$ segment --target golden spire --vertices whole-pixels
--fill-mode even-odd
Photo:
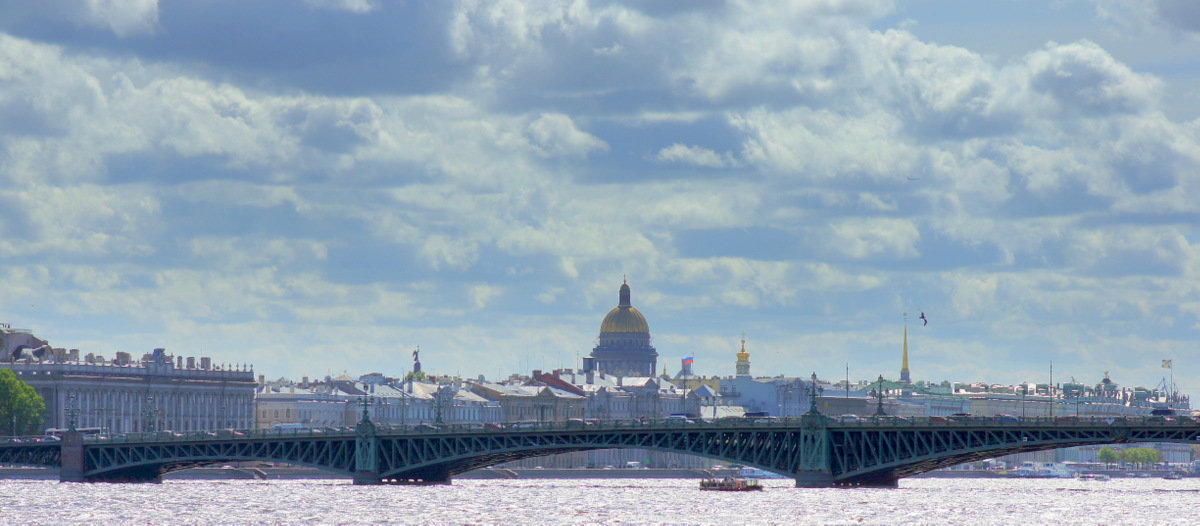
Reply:
[[[737,354],[737,361],[735,365],[735,371],[737,376],[749,376],[750,374],[749,370],[750,366],[749,358],[749,354],[745,347],[745,335],[743,331],[741,342],[741,346],[740,350]]]
[[[903,345],[902,366],[900,374],[900,381],[906,383],[911,383],[908,359],[907,330],[907,314],[905,311],[904,316],[904,328]]]

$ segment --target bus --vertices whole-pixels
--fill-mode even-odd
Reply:
[[[76,431],[80,432],[85,439],[102,438],[108,436],[107,428],[101,427],[77,427]],[[61,440],[62,436],[70,429],[66,428],[48,428],[44,431],[46,436],[57,440]]]

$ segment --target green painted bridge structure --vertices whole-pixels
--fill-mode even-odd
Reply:
[[[0,441],[0,464],[59,467],[61,481],[92,482],[155,482],[166,472],[234,461],[264,461],[314,467],[351,477],[355,484],[408,483],[447,483],[457,474],[513,460],[558,453],[613,448],[635,448],[686,453],[759,468],[795,479],[797,487],[896,486],[898,479],[939,468],[1010,454],[1074,446],[1144,442],[1175,442],[1200,444],[1200,425],[1193,418],[998,419],[880,418],[846,423],[814,413],[800,418],[708,422],[664,421],[572,422],[489,430],[465,425],[381,427],[364,418],[354,429],[304,431],[300,430],[181,434],[166,432],[139,434],[107,439],[85,439],[77,433],[69,433],[60,441]]]

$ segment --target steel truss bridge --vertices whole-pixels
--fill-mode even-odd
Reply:
[[[1010,454],[1085,445],[1155,442],[1200,443],[1200,425],[1193,418],[1028,419],[1001,421],[989,418],[943,419],[885,417],[857,422],[842,422],[816,414],[794,419],[700,423],[654,421],[650,422],[556,423],[527,428],[483,429],[461,426],[378,427],[365,418],[354,429],[231,433],[146,433],[115,439],[85,439],[69,432],[61,441],[0,442],[0,464],[58,467],[61,481],[98,482],[157,482],[167,472],[234,461],[267,461],[314,467],[351,477],[356,484],[407,483],[448,483],[453,475],[513,460],[567,452],[614,448],[636,448],[687,453],[759,468],[794,478],[798,487],[896,486],[897,479],[948,466]]]

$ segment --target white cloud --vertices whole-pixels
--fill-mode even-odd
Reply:
[[[601,140],[576,128],[570,117],[560,114],[542,114],[528,126],[527,130],[532,142],[544,156],[585,156],[592,151],[608,151],[608,145]]]
[[[491,300],[498,297],[504,293],[504,287],[484,284],[479,284],[469,288],[469,296],[475,308],[480,309],[486,308]]]
[[[314,8],[345,11],[358,14],[366,14],[378,8],[377,3],[373,0],[304,0],[305,3]]]
[[[1026,59],[1030,88],[1034,93],[1048,96],[1052,100],[1050,108],[1070,114],[1086,117],[1125,113],[1136,113],[1150,109],[1159,97],[1160,82],[1152,77],[1134,74],[1127,66],[1116,61],[1111,55],[1094,43],[1086,40],[1070,44],[1048,44],[1044,50],[1030,54]]]
[[[856,259],[879,257],[906,259],[917,257],[919,253],[915,246],[921,235],[913,222],[896,219],[878,219],[859,218],[846,220],[830,225],[830,238],[827,247],[834,252]]]
[[[85,23],[110,30],[119,37],[125,37],[141,35],[152,33],[158,28],[158,0],[81,0],[81,17]]]
[[[1098,16],[1123,28],[1138,31],[1152,31],[1160,27],[1166,27],[1182,33],[1189,33],[1194,37],[1200,34],[1200,6],[1189,0],[1091,0],[1095,3]]]
[[[678,142],[658,151],[653,158],[657,161],[667,163],[680,163],[711,168],[722,168],[736,165],[736,161],[727,153],[723,155],[711,150],[697,146],[687,146]]]
[[[0,240],[0,257],[24,257],[53,254],[98,257],[113,255],[150,255],[156,250],[146,240],[146,230],[152,230],[162,211],[158,200],[143,187],[110,188],[92,185],[52,187],[39,185],[21,190],[0,191],[0,200],[10,202],[11,212],[20,216],[30,230],[20,232],[11,227]]]
[[[989,372],[961,362],[964,350],[1045,356],[1094,372],[1118,345],[1141,341],[1156,354],[1184,348],[1200,316],[1194,300],[1200,268],[1194,215],[1200,211],[1200,121],[1185,122],[1171,101],[1191,40],[1179,37],[1170,57],[1074,21],[1070,44],[1012,33],[1013,58],[1002,63],[970,35],[949,46],[920,35],[922,20],[893,29],[894,1],[644,3],[480,1],[426,4],[312,0],[274,13],[297,27],[330,15],[350,25],[391,16],[425,16],[415,45],[383,32],[389,23],[354,25],[355,39],[264,68],[220,55],[224,48],[191,50],[153,3],[92,2],[86,23],[126,38],[66,38],[42,28],[36,41],[0,33],[0,287],[7,293],[0,317],[43,319],[48,330],[91,323],[128,335],[102,345],[203,342],[229,358],[249,356],[283,374],[323,372],[351,333],[355,350],[337,353],[338,368],[397,367],[395,348],[423,344],[430,369],[471,362],[468,374],[508,372],[528,348],[587,349],[624,273],[635,286],[635,303],[647,313],[664,360],[696,344],[728,358],[729,337],[748,326],[764,333],[754,350],[763,373],[821,371],[821,360],[892,357],[891,330],[877,328],[915,305],[938,315],[922,351],[944,359],[934,370],[957,379]],[[347,94],[294,82],[309,70],[367,79],[380,74],[370,56],[411,65],[416,84],[348,83]],[[264,43],[289,49],[291,34],[266,32]],[[213,16],[247,16],[238,3],[221,3]],[[1164,0],[1144,9],[1153,18],[1183,5]],[[1173,26],[1187,33],[1188,13],[1174,13]],[[1062,16],[1057,9],[1036,10],[1027,16]]]
[[[420,253],[426,264],[434,270],[443,268],[465,270],[474,264],[478,259],[478,243],[469,240],[452,238],[442,235],[433,235],[424,239],[420,247]]]

